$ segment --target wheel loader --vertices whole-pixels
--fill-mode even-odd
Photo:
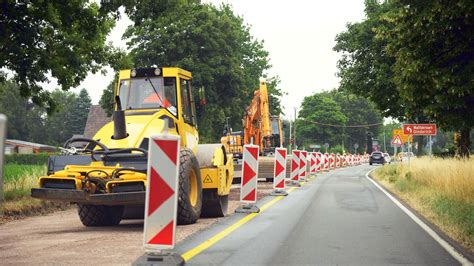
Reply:
[[[226,215],[229,194],[234,172],[232,155],[227,153],[222,144],[198,144],[199,140],[196,118],[195,103],[192,93],[191,82],[192,76],[190,72],[176,67],[160,67],[158,68],[141,68],[121,70],[115,92],[115,105],[112,121],[101,128],[93,138],[75,138],[67,140],[62,149],[64,154],[49,157],[47,175],[39,177],[39,187],[31,190],[32,197],[46,200],[76,203],[79,217],[84,226],[109,226],[119,224],[122,219],[131,218],[143,218],[147,175],[148,143],[151,136],[166,131],[181,137],[179,172],[179,186],[177,224],[194,224],[200,216],[217,217]],[[81,149],[73,148],[79,143],[86,145]]]

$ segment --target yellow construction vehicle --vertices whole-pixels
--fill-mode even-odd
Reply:
[[[50,157],[48,164],[48,174],[39,178],[39,188],[32,189],[32,196],[41,199],[77,203],[79,216],[84,226],[97,226],[118,225],[123,218],[143,218],[143,208],[145,199],[148,144],[150,136],[167,130],[169,134],[179,135],[181,139],[179,177],[178,224],[192,224],[201,216],[223,216],[227,213],[228,196],[234,173],[232,155],[227,153],[222,144],[198,144],[198,134],[194,101],[190,82],[192,77],[190,72],[174,67],[161,68],[140,68],[119,71],[119,80],[115,92],[115,109],[112,121],[100,129],[92,139],[84,138],[74,138],[67,141],[62,149],[65,154]],[[83,142],[87,143],[84,149],[76,150],[71,143]]]
[[[273,155],[275,147],[280,147],[283,141],[282,126],[280,116],[270,115],[269,108],[268,91],[265,80],[261,78],[259,88],[254,92],[254,96],[250,105],[245,109],[243,121],[243,132],[232,132],[227,122],[221,142],[229,153],[233,153],[234,158],[242,156],[242,146],[245,144],[254,144],[259,146],[262,156]]]

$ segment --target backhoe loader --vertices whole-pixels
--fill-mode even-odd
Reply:
[[[227,213],[228,197],[234,173],[232,154],[227,154],[222,144],[198,144],[199,139],[196,121],[196,114],[191,85],[191,73],[183,69],[171,67],[141,68],[121,70],[115,92],[115,106],[112,121],[101,128],[92,139],[86,138],[74,138],[67,141],[62,149],[65,154],[49,157],[47,175],[39,177],[39,188],[32,189],[32,197],[48,200],[76,203],[80,219],[85,226],[109,226],[119,224],[122,219],[131,218],[142,218],[147,178],[148,143],[151,135],[158,134],[164,131],[181,137],[179,172],[178,225],[195,223],[200,216],[223,216]],[[83,149],[75,149],[72,144],[79,142],[88,143]]]
[[[250,105],[245,110],[244,115],[242,120],[243,124],[243,131],[233,132],[230,128],[227,120],[223,135],[221,138],[221,142],[225,147],[228,153],[233,153],[235,159],[242,156],[242,146],[245,144],[254,144],[260,147],[261,156],[273,156],[275,147],[280,147],[283,140],[282,125],[280,117],[276,115],[271,115],[269,111],[269,102],[268,91],[265,80],[261,78],[259,88],[254,92],[254,96]]]

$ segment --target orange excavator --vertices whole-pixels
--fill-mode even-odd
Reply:
[[[254,96],[250,105],[245,109],[243,121],[243,131],[232,132],[227,121],[224,130],[224,135],[221,139],[221,143],[225,146],[227,152],[234,154],[234,158],[242,158],[242,146],[245,144],[254,144],[260,147],[261,156],[272,156],[274,152],[275,147],[280,147],[283,140],[281,117],[275,115],[271,115],[269,111],[269,101],[267,85],[265,80],[261,78],[259,88],[254,92]]]

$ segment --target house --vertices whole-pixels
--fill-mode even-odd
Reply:
[[[96,133],[99,129],[112,120],[111,117],[108,117],[104,109],[101,108],[100,105],[92,105],[89,111],[89,112],[86,124],[84,131],[84,137],[88,138],[92,138]]]
[[[5,154],[12,154],[16,153],[23,154],[40,153],[44,152],[49,153],[58,151],[56,147],[43,144],[35,143],[26,141],[10,139],[6,139],[5,142]]]

